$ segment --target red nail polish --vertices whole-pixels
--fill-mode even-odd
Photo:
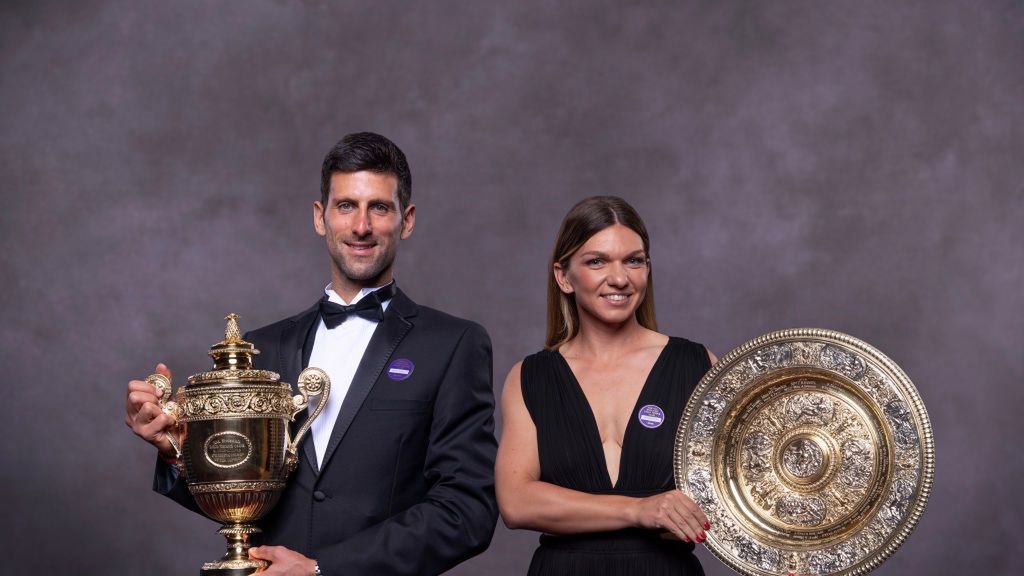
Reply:
[[[710,529],[710,524],[709,522],[705,522],[704,528],[707,530],[708,529]]]
[[[702,531],[700,536],[701,540],[707,539],[706,538],[705,532]]]

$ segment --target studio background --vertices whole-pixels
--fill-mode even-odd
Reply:
[[[1024,180],[1024,6],[1018,2],[480,2],[383,2],[4,2],[0,7],[0,299],[3,308],[0,491],[5,497],[0,543],[5,574],[191,574],[224,549],[214,525],[150,491],[154,452],[124,426],[125,384],[166,361],[179,383],[209,365],[205,350],[222,336],[224,314],[237,311],[246,330],[293,314],[313,303],[329,278],[325,249],[310,225],[323,154],[345,133],[368,129],[391,137],[410,157],[418,226],[399,252],[397,281],[416,301],[483,323],[493,339],[496,395],[511,364],[543,345],[546,264],[560,220],[575,201],[593,194],[620,194],[636,206],[650,229],[660,329],[704,343],[719,355],[767,331],[804,325],[841,330],[874,344],[907,371],[926,401],[936,436],[937,469],[933,495],[918,529],[877,574],[1021,574],[1021,451]],[[538,535],[499,526],[489,551],[454,570],[453,574],[523,575]],[[706,551],[699,552],[709,576],[731,573]]]

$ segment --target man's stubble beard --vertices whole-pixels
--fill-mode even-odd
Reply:
[[[378,279],[388,271],[393,263],[394,259],[393,257],[389,259],[387,254],[381,254],[381,256],[370,263],[361,271],[350,268],[343,257],[332,255],[332,259],[336,268],[341,272],[344,277],[354,281],[365,282]]]

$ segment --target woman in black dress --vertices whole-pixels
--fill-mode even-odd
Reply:
[[[618,197],[593,197],[580,202],[566,216],[556,241],[549,282],[546,348],[515,365],[506,379],[502,402],[503,430],[496,469],[497,497],[506,526],[543,532],[529,569],[529,575],[698,575],[704,573],[693,552],[695,542],[702,542],[711,525],[693,501],[673,486],[672,451],[676,429],[689,395],[715,359],[702,345],[656,332],[648,234],[635,209]]]

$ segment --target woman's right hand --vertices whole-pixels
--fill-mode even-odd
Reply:
[[[647,529],[664,529],[684,541],[702,542],[706,537],[705,531],[711,527],[708,519],[696,504],[689,497],[679,490],[671,490],[660,494],[636,500],[631,511],[634,525]]]

